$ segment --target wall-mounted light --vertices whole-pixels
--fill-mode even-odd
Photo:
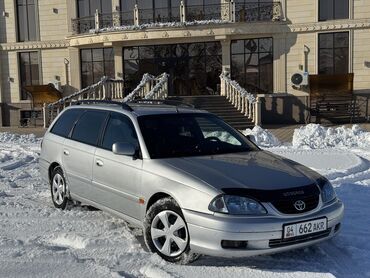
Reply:
[[[115,7],[115,11],[119,12],[120,10],[120,6],[116,5]]]
[[[2,14],[3,17],[9,17],[9,13],[8,13],[5,11],[3,11]]]
[[[60,81],[61,80],[60,76],[56,75],[55,74],[54,78],[56,81]]]
[[[364,65],[366,68],[370,68],[370,61],[366,61],[365,60]]]
[[[67,65],[70,63],[68,59],[66,58],[64,58],[64,64]]]
[[[53,12],[54,14],[58,14],[58,12],[59,12],[57,8],[53,8]]]
[[[9,83],[13,83],[14,82],[14,78],[10,77],[8,77],[8,81]]]

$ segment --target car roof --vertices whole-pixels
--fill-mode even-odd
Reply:
[[[146,115],[174,114],[183,113],[210,113],[204,110],[200,110],[190,107],[184,106],[180,106],[164,104],[155,104],[129,103],[127,107],[127,105],[122,106],[122,104],[114,103],[98,103],[94,104],[82,104],[70,106],[69,109],[93,109],[118,112],[120,113],[125,112],[125,114],[131,114],[136,117]]]

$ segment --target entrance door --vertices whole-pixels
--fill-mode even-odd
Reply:
[[[170,73],[169,91],[169,95],[174,96],[197,95],[214,95],[219,93],[220,81],[219,77],[222,69],[222,61],[221,44],[218,42],[203,42],[199,43],[162,45],[148,46],[139,46],[124,49],[124,62],[125,80],[132,91],[140,81],[143,74],[148,73],[155,75],[165,72]],[[133,71],[133,65],[138,69]]]

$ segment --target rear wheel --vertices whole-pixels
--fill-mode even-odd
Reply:
[[[175,201],[171,198],[165,198],[158,201],[151,206],[148,211],[144,223],[144,236],[145,242],[149,250],[156,253],[167,261],[182,264],[187,264],[197,259],[199,255],[192,253],[190,249],[189,242],[190,240],[187,226],[183,216],[181,210]]]
[[[65,209],[68,201],[66,185],[66,181],[62,170],[60,167],[56,167],[52,172],[51,179],[51,195],[53,203],[55,207],[63,210]]]

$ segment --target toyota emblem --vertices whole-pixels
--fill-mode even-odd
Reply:
[[[301,211],[305,210],[306,206],[305,202],[301,200],[296,201],[294,204],[294,208],[295,206],[296,210]]]

